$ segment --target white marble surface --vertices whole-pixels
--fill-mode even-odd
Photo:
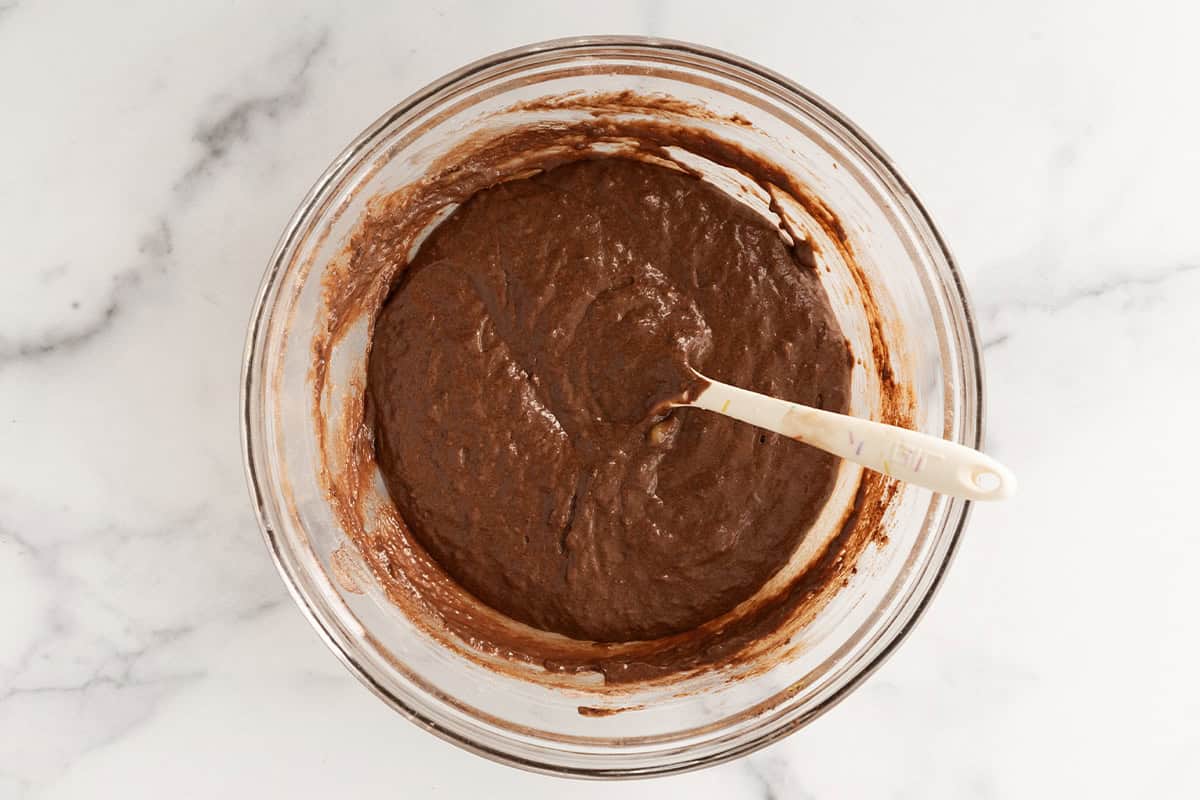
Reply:
[[[0,1],[0,568],[0,797],[151,798],[379,796],[796,798],[1118,796],[1197,797],[1200,696],[1197,631],[1196,398],[1200,393],[1200,107],[1193,96],[1200,67],[1195,3],[742,3],[734,19],[723,2],[543,4],[503,13],[497,4],[425,3],[69,3]],[[668,780],[618,785],[568,783],[492,765],[430,737],[385,708],[342,669],[289,601],[262,545],[243,483],[235,400],[245,324],[267,255],[300,197],[336,152],[389,105],[458,64],[527,41],[588,32],[648,33],[690,39],[740,53],[794,77],[839,106],[883,144],[926,200],[963,264],[987,345],[990,449],[1020,473],[1024,492],[1009,505],[978,508],[953,570],[928,614],[896,656],[843,705],[785,742],[734,764]]]

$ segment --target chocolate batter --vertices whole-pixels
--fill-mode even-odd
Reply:
[[[653,639],[692,630],[748,599],[785,564],[832,490],[838,459],[798,443],[698,409],[666,409],[663,403],[699,387],[690,366],[719,380],[833,411],[847,410],[852,359],[804,245],[789,246],[775,225],[697,177],[660,166],[616,157],[577,161],[475,193],[432,233],[399,279],[376,321],[367,382],[378,464],[407,528],[439,565],[476,598],[522,623],[575,638],[611,643]]]

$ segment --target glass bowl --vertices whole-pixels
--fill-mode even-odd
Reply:
[[[488,758],[533,770],[583,777],[633,777],[678,772],[735,758],[785,736],[832,707],[883,661],[916,621],[944,574],[967,519],[969,503],[894,484],[852,578],[812,617],[734,672],[715,669],[678,680],[620,687],[553,681],[496,670],[388,601],[334,517],[319,474],[317,441],[330,433],[313,416],[312,344],[324,321],[321,284],[372,197],[409,185],[440,156],[482,128],[527,125],[556,110],[530,101],[543,97],[607,95],[624,92],[676,99],[714,112],[702,124],[771,160],[835,214],[865,284],[855,282],[817,229],[813,234],[826,261],[823,281],[859,363],[853,379],[851,413],[880,418],[882,369],[904,390],[909,426],[976,448],[981,444],[983,404],[980,356],[961,277],[926,211],[877,145],[819,98],[783,77],[727,53],[669,40],[603,37],[552,41],[494,55],[446,76],[394,107],[340,154],[301,203],[276,247],[254,308],[243,367],[242,424],[248,481],[263,533],[281,575],[308,618],[351,672],[386,703],[431,732]],[[365,319],[332,351],[323,388],[331,421],[362,375],[368,346]],[[872,294],[889,353],[886,367],[873,363],[864,292]],[[857,485],[861,472],[847,464],[838,478],[840,489]],[[849,502],[837,489],[832,504]]]

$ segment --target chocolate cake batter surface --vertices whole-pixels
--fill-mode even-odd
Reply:
[[[697,177],[657,165],[615,157],[577,161],[476,192],[434,230],[395,284],[376,321],[366,381],[377,462],[405,526],[438,565],[479,601],[524,624],[584,641],[629,642],[683,634],[729,611],[751,596],[788,561],[834,487],[837,459],[796,442],[696,409],[665,409],[663,403],[698,387],[689,366],[728,383],[841,413],[847,409],[852,359],[804,244],[793,246],[762,216]]]

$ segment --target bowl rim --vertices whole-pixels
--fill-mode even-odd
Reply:
[[[846,672],[844,681],[814,707],[769,728],[740,737],[732,745],[698,759],[688,757],[684,748],[663,753],[672,757],[664,763],[633,767],[566,766],[548,760],[540,761],[482,743],[443,726],[385,688],[349,650],[314,607],[277,535],[278,518],[260,478],[269,471],[253,430],[261,355],[257,348],[265,328],[279,276],[285,270],[298,235],[320,200],[346,177],[358,154],[395,122],[452,86],[486,71],[533,56],[598,48],[673,52],[712,61],[747,74],[818,109],[874,159],[908,213],[924,225],[944,261],[943,283],[952,316],[961,321],[963,374],[975,382],[962,388],[974,407],[974,419],[962,419],[968,445],[979,448],[984,439],[985,393],[982,354],[970,301],[958,264],[924,204],[880,146],[831,104],[780,73],[725,51],[675,39],[638,35],[586,36],[551,39],[500,51],[467,64],[436,79],[392,106],[346,146],[320,175],[291,216],[274,249],[255,298],[244,349],[239,397],[243,465],[252,504],[268,551],[291,596],[326,645],[362,684],[400,714],[442,739],[492,761],[547,775],[600,779],[639,778],[677,774],[730,761],[778,741],[840,703],[891,656],[921,618],[940,587],[956,553],[973,505],[970,501],[953,501],[947,511],[947,545],[923,592],[897,611],[898,628],[880,633],[881,646]]]

